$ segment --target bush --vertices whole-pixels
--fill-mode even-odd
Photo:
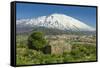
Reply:
[[[44,34],[41,32],[34,32],[29,36],[28,41],[28,46],[31,50],[32,49],[40,50],[45,47],[47,42],[45,38],[44,39]]]

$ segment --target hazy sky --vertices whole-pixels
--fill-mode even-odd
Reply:
[[[86,7],[72,6],[68,6],[54,5],[50,5],[40,4],[36,4],[22,3],[17,3],[16,6],[16,18],[19,19],[27,19],[41,16],[48,15],[55,13],[59,13],[67,15],[75,18],[81,21],[82,21],[87,24],[93,27],[96,27],[96,8],[94,7]]]

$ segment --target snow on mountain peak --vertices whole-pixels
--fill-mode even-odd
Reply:
[[[34,27],[35,26],[39,27],[42,26],[40,27],[54,28],[62,30],[74,30],[87,31],[95,31],[95,29],[93,27],[89,26],[82,22],[72,17],[62,14],[61,14],[56,13],[52,14],[48,16],[42,16],[37,18],[29,19],[25,19],[17,20],[16,22],[17,26],[23,27],[22,26],[30,27]]]

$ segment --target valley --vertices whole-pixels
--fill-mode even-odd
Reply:
[[[24,34],[22,35],[18,35],[16,36],[17,40],[16,39],[17,45],[16,44],[17,50],[17,64],[21,65],[24,64],[39,64],[54,63],[61,63],[72,62],[91,61],[95,61],[96,59],[96,37],[91,35],[92,36],[88,35],[89,36],[85,35],[65,35],[67,34],[59,35],[45,35],[46,40],[48,40],[50,46],[50,43],[52,47],[52,45],[55,46],[56,46],[56,48],[51,50],[53,51],[49,53],[46,53],[46,54],[40,51],[37,51],[33,49],[28,49],[27,44],[27,40],[29,35],[25,34],[27,35]],[[63,52],[60,50],[59,49],[59,45],[61,49],[62,46],[64,45],[67,46],[67,51]],[[46,49],[46,52],[48,52],[48,49]],[[54,48],[53,46],[52,48]]]

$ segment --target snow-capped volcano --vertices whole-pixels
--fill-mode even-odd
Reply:
[[[85,23],[74,18],[63,14],[59,14],[55,13],[56,14],[52,14],[48,16],[42,16],[37,18],[27,19],[21,19],[16,21],[17,28],[27,28],[32,27],[30,28],[35,27],[42,27],[51,28],[63,30],[67,30],[78,31],[76,30],[81,31],[94,31],[96,30],[92,27],[86,24]]]

